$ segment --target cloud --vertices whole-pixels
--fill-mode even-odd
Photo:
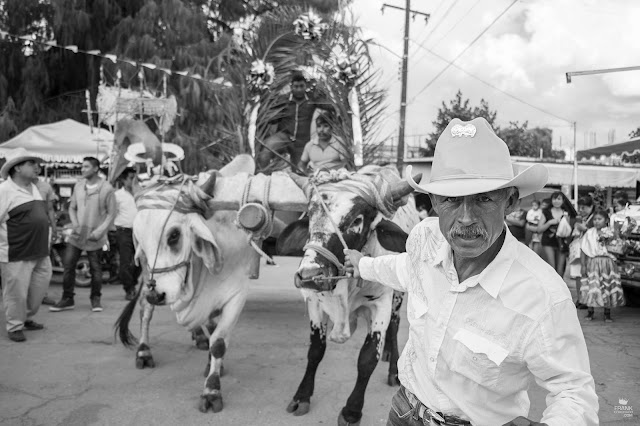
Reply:
[[[615,129],[619,141],[640,124],[636,111],[640,100],[640,71],[574,77],[571,85],[565,82],[565,72],[639,65],[636,53],[640,33],[640,2],[636,0],[619,0],[615,2],[604,2],[593,0],[528,0],[518,2],[455,63],[462,68],[506,92],[555,115],[578,121],[578,135],[585,131],[597,131],[599,141],[605,143],[608,131]],[[518,120],[554,127],[554,142],[572,140],[573,136],[566,123],[512,99],[451,67],[420,95],[415,95],[447,64],[413,45],[412,51],[417,51],[410,58],[409,99],[415,98],[408,108],[407,129],[425,134],[432,131],[431,123],[435,118],[442,101],[448,102],[459,88],[476,105],[482,97],[486,99],[502,121]],[[462,19],[476,0],[463,0],[458,3],[425,45],[449,60],[454,59],[509,4],[503,0],[484,0]],[[368,27],[379,42],[401,53],[402,39],[402,13],[388,11],[382,17],[377,4],[373,6],[369,0],[354,0],[354,10],[362,16],[360,24]],[[387,77],[397,75],[398,59],[387,53],[374,58]],[[390,105],[396,107],[400,88],[394,81],[389,94]],[[414,7],[427,12],[434,9],[436,1],[423,2]],[[421,32],[422,23],[417,20],[412,24],[412,35]],[[443,16],[434,13],[428,25],[433,27]],[[451,32],[447,33],[459,19],[459,23]],[[579,149],[583,143],[578,136]]]

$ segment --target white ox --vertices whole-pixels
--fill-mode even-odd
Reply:
[[[209,338],[209,361],[204,388],[199,405],[200,411],[206,412],[210,409],[218,413],[223,407],[220,385],[223,358],[228,347],[231,330],[237,321],[247,298],[250,260],[257,255],[247,241],[247,234],[234,224],[236,211],[216,211],[206,220],[204,214],[211,214],[211,206],[207,204],[213,194],[216,174],[212,174],[210,179],[199,186],[190,181],[155,186],[145,189],[136,199],[139,211],[135,219],[133,229],[137,260],[143,268],[140,298],[141,335],[136,353],[136,367],[155,367],[149,346],[149,325],[155,305],[167,305],[174,311],[179,324],[191,330],[204,326],[212,331]],[[127,327],[135,307],[136,299],[126,306],[116,323],[116,331],[125,345],[132,345],[134,340]],[[253,173],[255,164],[250,156],[240,156],[219,172],[221,178],[242,172]]]
[[[368,334],[359,354],[357,366],[358,372],[356,384],[338,418],[338,425],[358,425],[361,419],[366,387],[380,357],[393,310],[395,311],[394,328],[390,332],[395,348],[389,348],[391,353],[389,384],[396,384],[392,378],[397,377],[397,329],[399,318],[396,314],[403,297],[391,289],[376,282],[332,278],[341,275],[340,266],[344,261],[343,246],[334,227],[338,227],[348,247],[375,256],[405,251],[406,235],[419,220],[414,202],[405,205],[411,187],[398,176],[394,169],[368,166],[353,174],[343,171],[322,172],[312,178],[319,184],[314,188],[306,178],[296,178],[296,182],[307,193],[309,220],[292,224],[281,233],[277,246],[281,253],[295,253],[304,248],[304,256],[296,273],[295,281],[306,301],[311,323],[311,337],[305,374],[286,411],[298,416],[309,412],[316,371],[326,349],[327,322],[330,317],[333,324],[329,339],[340,344],[349,339],[356,327],[358,317],[363,317],[368,327]]]

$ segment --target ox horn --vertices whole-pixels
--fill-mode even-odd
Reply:
[[[396,201],[412,192],[414,190],[409,183],[405,180],[401,180],[393,185],[391,189],[392,200]],[[422,177],[422,173],[413,176],[414,181],[419,181]]]
[[[213,171],[210,175],[206,182],[201,185],[200,188],[202,190],[208,195],[213,196],[214,194],[215,185],[217,177],[217,172]]]
[[[309,179],[310,178],[306,177],[300,176],[294,173],[289,173],[289,175],[294,182],[295,182],[297,186],[304,190],[308,183]]]

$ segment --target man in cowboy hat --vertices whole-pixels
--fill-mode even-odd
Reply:
[[[42,330],[43,326],[33,320],[46,293],[52,274],[52,268],[49,256],[49,219],[46,205],[33,181],[37,173],[37,164],[41,159],[29,154],[23,147],[13,150],[0,170],[0,176],[5,180],[0,186],[0,270],[2,278],[2,290],[8,336],[13,342],[22,342],[26,340],[23,330]]]
[[[398,363],[401,388],[393,398],[387,425],[420,425],[424,424],[492,426],[499,425],[537,425],[562,426],[598,424],[598,405],[585,342],[570,293],[562,278],[531,250],[512,236],[504,222],[505,215],[517,207],[518,199],[535,192],[545,185],[548,174],[544,166],[535,164],[515,177],[506,144],[497,137],[485,119],[477,118],[469,122],[453,119],[441,135],[436,146],[432,171],[428,183],[419,185],[411,179],[411,169],[407,169],[407,180],[419,192],[428,193],[439,218],[427,218],[413,229],[408,239],[406,253],[365,259],[358,251],[346,250],[346,264],[356,277],[377,281],[408,294],[409,339]],[[531,377],[549,392],[541,424],[527,419],[530,404],[527,392]]]

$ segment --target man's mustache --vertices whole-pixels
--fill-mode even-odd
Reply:
[[[489,237],[488,232],[478,225],[464,226],[457,225],[453,227],[449,230],[449,238],[452,239],[457,237],[466,238],[473,238],[480,237],[484,239],[488,239]]]

